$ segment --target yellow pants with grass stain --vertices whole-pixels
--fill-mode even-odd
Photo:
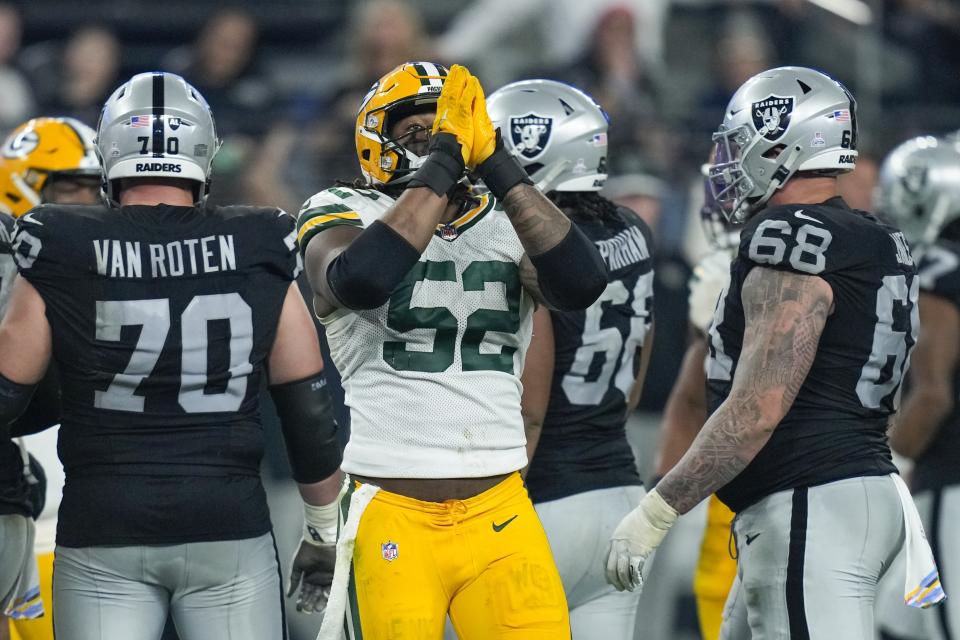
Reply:
[[[569,617],[562,584],[545,534],[518,472],[485,492],[465,500],[452,500],[440,503],[425,502],[380,490],[364,511],[358,529],[351,576],[346,625],[351,639],[402,640],[441,640],[448,611],[460,640],[545,640],[570,638]]]

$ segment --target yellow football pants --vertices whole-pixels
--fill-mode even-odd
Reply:
[[[52,584],[54,553],[51,552],[37,556],[39,570],[40,590],[41,598],[45,606],[45,615],[39,618],[27,620],[20,619],[10,621],[11,640],[53,640],[52,591]]]
[[[351,576],[347,626],[354,640],[441,640],[448,611],[460,640],[546,640],[570,638],[568,611],[562,584],[545,534],[519,475],[515,473],[489,490],[465,500],[452,500],[441,503],[425,502],[380,490],[364,511],[358,529]]]
[[[709,499],[707,521],[693,586],[697,604],[702,640],[719,640],[725,602],[737,573],[737,562],[730,556],[729,545],[731,526],[734,514],[713,494]]]

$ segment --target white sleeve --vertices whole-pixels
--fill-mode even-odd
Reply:
[[[731,256],[725,251],[715,251],[701,260],[694,269],[694,273],[690,283],[689,304],[689,320],[694,327],[705,334],[709,328],[713,317],[717,301],[723,289],[729,283]]]

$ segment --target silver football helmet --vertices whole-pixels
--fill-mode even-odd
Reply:
[[[541,191],[600,191],[608,178],[606,168],[608,117],[596,102],[585,93],[567,84],[550,80],[526,80],[508,84],[487,97],[487,109],[494,126],[500,128],[505,147],[517,158]]]
[[[741,222],[764,206],[771,196],[797,172],[814,172],[835,175],[853,170],[857,159],[856,101],[843,85],[823,73],[803,67],[780,67],[756,75],[743,84],[729,102],[723,123],[713,137],[716,147],[716,160],[708,172],[714,198],[732,220]]]
[[[895,222],[911,243],[928,244],[935,240],[944,226],[960,216],[960,142],[929,136],[921,136],[904,142],[889,153],[882,164],[879,181],[878,210]]]
[[[98,125],[96,144],[105,179],[106,196],[112,201],[118,200],[118,179],[143,177],[180,178],[198,182],[203,187],[197,191],[199,201],[204,198],[208,189],[213,157],[220,147],[211,110],[203,96],[180,76],[164,72],[149,72],[136,75],[113,92],[104,105]]]

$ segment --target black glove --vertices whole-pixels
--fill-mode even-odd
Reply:
[[[533,184],[526,171],[520,164],[518,160],[506,150],[503,143],[500,130],[496,129],[496,147],[494,152],[475,168],[475,173],[484,183],[489,190],[501,202],[510,188],[520,183]]]
[[[295,609],[309,614],[315,612],[321,613],[325,610],[331,587],[336,559],[336,542],[318,543],[301,540],[300,546],[294,557],[291,568],[287,597],[291,597],[300,585]]]

